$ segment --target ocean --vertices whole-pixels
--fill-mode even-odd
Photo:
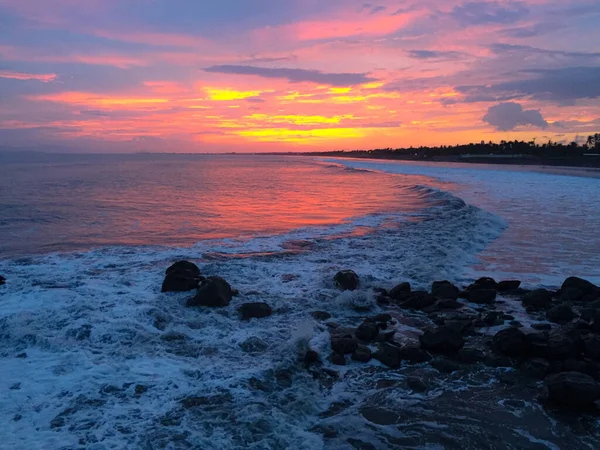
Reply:
[[[525,288],[558,287],[567,276],[576,275],[600,284],[600,176],[591,170],[441,163],[437,164],[282,156],[221,155],[0,155],[0,273],[8,282],[0,288],[0,390],[0,449],[118,449],[199,448],[203,449],[488,448],[595,448],[599,442],[548,415],[524,386],[502,382],[504,369],[459,372],[433,381],[427,393],[408,391],[401,382],[420,367],[390,371],[377,362],[333,366],[324,359],[330,351],[328,327],[311,317],[313,311],[327,311],[339,326],[357,326],[365,316],[365,308],[375,313],[388,311],[375,304],[375,290],[408,281],[416,288],[428,289],[433,281],[446,279],[462,286],[481,276],[522,280]],[[196,262],[204,275],[219,275],[241,292],[228,307],[214,310],[184,308],[189,293],[160,293],[166,267],[180,259]],[[315,379],[297,360],[309,348],[321,353],[326,366],[340,373],[335,380]],[[253,301],[267,302],[274,308],[272,317],[242,323],[236,312],[240,304]],[[341,293],[331,281],[337,270],[352,269],[361,277],[361,290]],[[418,316],[396,310],[397,334],[410,339],[425,325]],[[382,404],[397,417],[395,421],[369,421],[364,410]],[[182,398],[202,398],[198,408],[181,409]],[[525,311],[507,303],[515,317],[528,327]]]

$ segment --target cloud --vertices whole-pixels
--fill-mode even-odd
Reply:
[[[495,105],[489,108],[487,114],[481,119],[485,122],[491,125],[499,131],[508,131],[513,130],[519,126],[529,125],[541,128],[547,128],[548,124],[541,114],[539,110],[524,110],[520,104],[512,102]]]
[[[529,10],[523,2],[516,2],[500,3],[496,1],[490,2],[470,2],[454,7],[450,14],[456,21],[465,26],[492,24],[511,24],[518,21],[528,14]]]
[[[57,74],[35,74],[19,72],[0,70],[0,78],[11,79],[23,81],[36,80],[44,83],[48,83],[57,79]]]
[[[465,56],[465,54],[460,52],[450,51],[419,50],[411,50],[406,53],[411,57],[416,59],[427,60],[454,60],[459,59]]]
[[[284,68],[264,68],[252,66],[234,65],[218,65],[203,69],[207,72],[214,73],[244,75],[251,75],[266,78],[271,78],[286,79],[291,82],[306,82],[336,86],[347,86],[367,83],[377,81],[376,79],[368,76],[368,74],[354,73],[327,73],[315,70],[296,69]]]
[[[387,8],[384,6],[375,6],[370,10],[370,14],[372,15],[385,11]]]

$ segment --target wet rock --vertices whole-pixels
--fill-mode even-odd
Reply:
[[[546,315],[547,319],[553,322],[561,324],[567,323],[573,320],[575,315],[572,308],[567,304],[563,304],[556,306],[547,311]]]
[[[331,346],[333,351],[337,353],[344,354],[349,354],[354,352],[358,347],[358,342],[352,335],[346,334],[332,334],[330,340]]]
[[[18,414],[17,414],[13,417],[13,421],[17,422],[21,420],[22,419],[22,415]]]
[[[459,370],[460,366],[454,362],[446,358],[442,358],[438,357],[433,359],[430,363],[431,366],[436,369],[440,372],[449,374]]]
[[[505,281],[500,281],[498,284],[497,288],[498,292],[502,292],[502,293],[506,292],[513,291],[519,288],[521,284],[521,281],[513,280],[507,280]]]
[[[447,354],[457,353],[464,345],[464,340],[461,334],[452,328],[445,326],[434,329],[426,330],[420,338],[421,347],[434,353]]]
[[[565,372],[548,376],[545,381],[548,392],[548,399],[557,404],[574,407],[579,407],[591,405],[600,398],[600,384],[595,380],[589,376],[578,372]]]
[[[139,384],[135,386],[135,392],[136,396],[140,396],[146,392],[147,392],[148,388],[149,387]]]
[[[355,334],[357,338],[366,341],[372,341],[376,339],[379,333],[379,327],[377,323],[373,321],[366,320],[358,327]]]
[[[552,334],[549,338],[546,349],[546,358],[552,360],[564,360],[573,357],[577,357],[583,352],[583,342],[577,334],[567,331]]]
[[[6,278],[0,275],[0,285],[4,285],[6,282]]]
[[[386,313],[376,315],[371,319],[379,324],[386,324],[392,321],[392,319],[393,319],[391,315]]]
[[[550,364],[547,360],[540,358],[536,358],[529,360],[525,361],[520,367],[522,373],[527,376],[533,378],[537,379],[541,379],[545,378],[548,373],[550,369]]]
[[[468,300],[473,303],[480,304],[492,304],[496,302],[496,294],[497,296],[496,290],[488,289],[477,289],[469,291],[468,296]]]
[[[247,303],[242,305],[238,308],[238,312],[240,313],[242,320],[247,321],[254,318],[262,318],[267,317],[272,315],[272,308],[267,304],[263,302],[256,302],[254,303]]]
[[[334,282],[337,287],[342,290],[348,290],[352,291],[356,290],[359,286],[360,282],[358,275],[354,271],[350,270],[345,270],[337,273],[334,278]]]
[[[552,302],[552,294],[550,291],[543,289],[539,289],[530,292],[523,297],[522,302],[523,306],[538,309],[545,309],[551,306]]]
[[[363,407],[360,411],[361,415],[369,422],[374,423],[378,425],[392,425],[397,423],[399,419],[399,415],[392,411],[387,409],[376,407]]]
[[[523,324],[521,322],[514,320],[508,323],[512,327],[519,328],[523,328]]]
[[[467,288],[468,291],[485,290],[492,290],[496,291],[498,287],[497,282],[493,279],[488,277],[484,277],[479,279],[472,284]]]
[[[326,439],[332,439],[338,436],[338,432],[337,431],[334,427],[330,426],[320,425],[316,425],[310,429],[311,432],[320,434]]]
[[[76,340],[81,341],[89,339],[91,334],[92,326],[88,324],[85,324],[80,327],[75,329],[68,330],[66,334],[68,338],[71,338]]]
[[[345,400],[343,401],[335,402],[331,404],[327,410],[319,414],[319,418],[328,418],[336,416],[340,414],[352,406],[353,406],[353,402],[349,400]]]
[[[161,336],[161,340],[168,342],[183,341],[187,340],[187,336],[181,333],[177,332],[169,332]]]
[[[434,296],[430,295],[425,291],[416,291],[409,294],[404,301],[399,304],[402,308],[419,310],[423,310],[430,307],[436,303],[438,299]]]
[[[406,295],[411,293],[411,287],[410,283],[406,282],[403,282],[393,288],[389,291],[387,295],[393,299],[398,300],[402,299]]]
[[[392,298],[385,295],[380,295],[376,297],[376,302],[378,305],[385,306],[390,305],[392,302]]]
[[[380,342],[380,343],[384,342],[388,342],[393,340],[396,333],[395,329],[390,331],[382,332],[381,331],[378,335],[376,339],[376,342]]]
[[[589,369],[589,365],[584,361],[576,359],[570,358],[564,361],[562,365],[563,369],[562,371],[567,372],[579,372],[583,373],[588,374]]]
[[[401,360],[407,361],[411,363],[421,363],[430,361],[432,358],[430,354],[426,351],[416,345],[406,345],[401,347],[399,353]]]
[[[250,337],[240,344],[240,346],[244,352],[252,354],[256,354],[263,353],[268,349],[268,344],[261,339],[257,337]]]
[[[448,281],[437,281],[432,284],[431,296],[432,295],[441,299],[452,299],[456,300],[460,292],[458,288]]]
[[[316,320],[320,321],[324,321],[329,320],[332,316],[330,313],[322,311],[313,311],[315,312],[311,312],[312,317]]]
[[[492,327],[497,326],[505,324],[504,323],[503,313],[498,311],[493,311],[489,313],[483,318],[483,322],[484,322],[486,326]]]
[[[545,330],[551,330],[552,328],[551,324],[543,323],[535,323],[537,324],[532,324],[531,327],[533,329],[542,331]]]
[[[23,359],[27,358],[27,353],[24,352],[19,354],[16,357],[16,358]]]
[[[399,348],[390,344],[382,344],[375,353],[371,354],[373,358],[390,368],[399,368],[401,364],[402,360],[401,352]]]
[[[55,417],[50,423],[50,425],[51,429],[60,428],[62,428],[65,424],[65,419],[64,417],[59,415],[60,416]]]
[[[596,361],[600,361],[600,336],[595,335],[591,335],[586,337],[583,341],[584,345],[584,354],[588,357]]]
[[[420,393],[427,391],[428,388],[425,382],[419,378],[415,376],[410,376],[406,378],[406,383],[407,387],[415,392],[419,392]]]
[[[339,353],[335,352],[330,355],[329,360],[332,364],[340,366],[345,366],[346,364],[346,359],[344,355],[344,354]]]
[[[527,354],[528,344],[529,343],[525,334],[516,328],[508,328],[498,332],[492,339],[492,350],[495,352],[505,356],[514,357],[524,356]]]
[[[459,309],[463,307],[463,304],[457,300],[451,299],[441,299],[434,305],[432,306],[437,310],[454,310]]]
[[[348,438],[347,441],[355,450],[377,450],[375,446],[367,442],[365,442],[359,439],[352,438]]]
[[[166,276],[163,282],[161,292],[184,292],[192,290],[198,287],[199,282],[202,281],[200,270],[195,264],[187,261],[178,261],[166,270]]]
[[[223,307],[228,306],[232,298],[232,290],[230,285],[223,278],[216,276],[212,276],[203,281],[198,288],[195,296],[187,301],[186,306],[191,307],[201,306],[214,307]]]
[[[458,353],[458,360],[464,363],[468,364],[472,364],[484,361],[486,358],[486,354],[483,350],[476,348],[462,348]]]
[[[17,383],[13,384],[10,388],[10,390],[20,390],[21,388],[21,383]]]
[[[370,349],[368,347],[364,346],[360,346],[353,352],[352,356],[352,360],[359,362],[363,362],[365,363],[370,361],[372,357],[372,353]]]
[[[568,277],[565,281],[561,287],[560,292],[562,297],[564,298],[564,294],[571,289],[575,291],[578,291],[582,294],[577,298],[570,298],[575,301],[580,299],[586,295],[593,294],[599,292],[599,288],[592,283],[586,280],[576,277]]]

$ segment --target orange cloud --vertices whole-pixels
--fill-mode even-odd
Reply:
[[[132,109],[150,107],[166,104],[170,100],[163,98],[155,98],[120,96],[105,96],[98,94],[79,92],[63,92],[63,93],[44,95],[28,96],[27,99],[34,101],[44,101],[77,105],[89,107],[109,109],[117,108],[122,109]]]
[[[20,80],[36,80],[44,83],[48,83],[57,79],[57,74],[34,74],[18,72],[6,71],[0,71],[0,78]]]

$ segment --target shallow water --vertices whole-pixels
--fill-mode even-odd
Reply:
[[[328,329],[311,317],[310,311],[325,310],[341,325],[354,326],[366,315],[384,311],[375,306],[372,288],[409,280],[416,287],[428,287],[434,278],[463,282],[481,272],[499,276],[518,275],[530,285],[554,284],[572,271],[598,281],[598,235],[590,232],[597,223],[597,180],[534,173],[439,166],[422,167],[382,163],[262,157],[194,157],[145,155],[56,162],[30,168],[25,163],[2,174],[15,174],[9,183],[1,176],[2,233],[12,232],[15,239],[2,242],[0,272],[9,282],[0,288],[0,386],[5,400],[0,403],[0,439],[10,449],[208,448],[307,449],[360,447],[360,442],[383,448],[485,448],[595,448],[594,424],[565,424],[536,405],[537,388],[506,383],[503,369],[438,377],[425,364],[390,372],[375,361],[366,366],[352,362],[340,370],[340,379],[314,379],[297,359],[309,346],[325,357],[330,353]],[[166,266],[179,258],[197,262],[205,275],[221,275],[242,293],[229,307],[218,310],[188,309],[183,306],[189,294],[161,294],[160,286]],[[247,301],[266,301],[274,307],[273,317],[241,323],[236,310]],[[337,270],[351,268],[361,275],[362,291],[340,294],[331,281]],[[415,339],[423,320],[398,311],[396,327],[401,338]],[[432,389],[425,395],[406,390],[404,379],[415,371],[430,381]],[[388,407],[394,419],[383,425],[366,419],[364,408]],[[334,427],[338,436],[326,440],[316,427]],[[567,210],[581,213],[569,227],[561,213]],[[251,338],[260,339],[253,352],[246,351]],[[371,306],[370,313],[356,313],[355,306]],[[504,436],[506,447],[494,447],[497,436]]]

